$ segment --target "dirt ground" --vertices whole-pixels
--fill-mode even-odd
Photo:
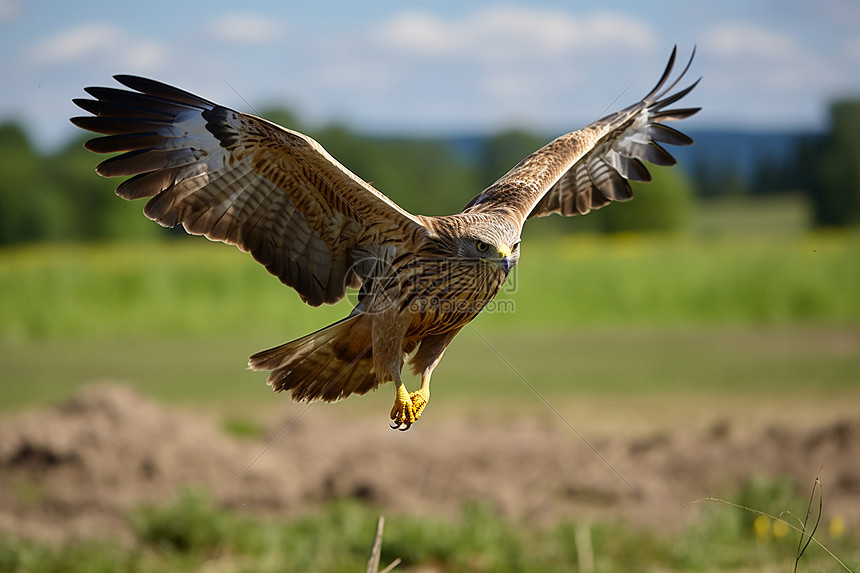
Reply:
[[[752,476],[793,478],[801,492],[808,491],[820,468],[826,516],[840,515],[850,527],[860,525],[860,411],[807,425],[771,424],[741,431],[731,420],[698,429],[588,436],[591,447],[555,416],[469,423],[457,416],[400,434],[385,427],[379,415],[342,419],[336,410],[315,407],[311,416],[298,406],[287,416],[274,416],[262,438],[244,439],[227,436],[210,415],[165,407],[121,386],[89,388],[65,404],[0,419],[0,531],[48,541],[111,536],[130,542],[133,538],[126,517],[130,509],[142,503],[168,504],[186,486],[204,487],[224,506],[260,514],[289,517],[339,497],[352,496],[377,506],[381,513],[456,515],[465,501],[480,501],[513,518],[547,522],[557,519],[625,519],[640,525],[672,528],[693,520],[703,504],[688,505],[699,498],[728,496]],[[760,509],[804,511],[805,507]]]

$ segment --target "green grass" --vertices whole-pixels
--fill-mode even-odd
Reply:
[[[397,571],[423,566],[451,573],[577,571],[586,547],[576,541],[585,534],[591,541],[593,562],[597,571],[788,571],[793,563],[799,534],[790,531],[775,535],[757,528],[748,512],[716,503],[702,508],[702,517],[692,525],[670,532],[635,527],[619,521],[587,522],[565,519],[551,525],[509,521],[485,506],[468,505],[457,518],[387,515],[381,555],[383,566],[398,558],[403,560]],[[293,571],[340,572],[363,570],[374,534],[377,510],[349,499],[325,507],[316,512],[279,521],[252,516],[217,507],[206,495],[189,490],[169,505],[140,507],[128,514],[137,543],[125,548],[110,540],[54,545],[0,536],[0,570],[14,572],[168,571],[273,572]],[[803,494],[779,482],[753,481],[734,494],[740,499],[775,514],[785,509],[803,516],[806,504]],[[860,559],[860,538],[855,530],[833,538],[824,522],[816,537],[849,566]],[[813,544],[801,560],[799,571],[837,571],[839,566],[822,550]]]
[[[811,323],[858,324],[860,312],[860,236],[816,234],[798,238],[752,238],[706,241],[689,237],[644,238],[640,236],[594,237],[582,235],[524,242],[521,263],[509,281],[494,312],[485,312],[481,319],[486,328],[560,327],[606,325],[743,325]],[[178,335],[212,339],[270,333],[290,339],[348,314],[349,304],[311,309],[248,256],[232,248],[199,240],[99,246],[33,247],[0,251],[0,341],[79,337],[158,336]]]
[[[581,236],[524,243],[523,261],[495,312],[485,312],[456,338],[437,372],[435,400],[485,394],[490,379],[495,397],[534,400],[528,386],[498,357],[497,352],[540,392],[546,395],[769,392],[827,394],[857,391],[860,351],[860,236],[820,234],[783,239],[752,238],[706,242],[690,238],[619,236],[608,238]],[[56,401],[97,380],[131,383],[164,400],[199,404],[276,403],[264,384],[265,374],[246,371],[245,360],[252,353],[313,331],[347,314],[349,303],[310,309],[247,255],[226,246],[199,241],[96,246],[32,247],[0,251],[0,409]]]
[[[462,402],[465,397],[487,399],[489,388],[497,400],[542,406],[529,388],[496,352],[544,396],[555,398],[595,395],[634,397],[668,395],[692,397],[751,395],[778,397],[797,395],[838,398],[857,394],[860,368],[860,332],[851,328],[800,326],[776,328],[624,328],[525,330],[491,328],[480,323],[466,328],[452,343],[434,378],[434,404]],[[265,385],[266,373],[246,371],[247,355],[287,339],[282,335],[210,340],[178,337],[136,339],[130,338],[24,341],[0,345],[0,410],[51,403],[68,397],[92,382],[123,382],[166,402],[200,406],[228,405],[237,412],[242,406],[281,405],[289,397],[275,396]],[[390,391],[384,390],[350,401],[350,405],[387,411]]]
[[[776,196],[726,196],[704,200],[697,203],[691,226],[698,235],[713,238],[719,238],[743,236],[760,236],[791,238],[800,235],[809,228],[812,217],[807,199],[802,192]]]
[[[822,234],[793,239],[753,238],[707,241],[697,239],[659,238],[644,239],[638,236],[619,236],[606,239],[571,237],[548,244],[524,245],[521,263],[517,271],[516,319],[545,326],[575,323],[587,325],[610,324],[671,325],[777,324],[815,322],[838,324],[857,324],[860,315],[860,237]]]
[[[284,329],[309,330],[322,321],[340,318],[345,309],[324,308],[315,313],[303,305],[294,292],[284,287],[249,256],[231,248],[202,241],[183,241],[95,246],[52,246],[23,248],[0,253],[0,321],[4,340],[89,337],[111,337],[119,335],[179,335],[213,339],[226,334],[248,334],[257,331]]]

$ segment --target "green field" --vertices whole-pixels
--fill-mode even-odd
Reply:
[[[860,319],[860,235],[817,234],[786,239],[749,237],[708,241],[689,237],[645,238],[631,234],[602,239],[586,235],[524,243],[521,261],[500,296],[514,304],[500,304],[479,318],[483,329],[562,328],[616,325],[777,325],[810,323],[854,326]],[[8,342],[57,338],[176,336],[210,339],[265,334],[294,337],[344,316],[350,308],[346,302],[334,307],[309,308],[250,258],[234,249],[200,240],[84,247],[33,247],[0,251],[0,339]]]
[[[723,415],[739,419],[808,421],[854,414],[860,392],[860,237],[856,234],[793,234],[649,237],[577,235],[558,240],[540,238],[524,243],[521,265],[496,311],[485,313],[457,337],[434,377],[434,400],[426,415],[444,419],[477,398],[494,405],[487,416],[513,411],[551,415],[536,391],[588,435],[605,432],[701,426]],[[0,250],[0,413],[57,402],[91,383],[121,382],[168,403],[220,414],[231,433],[257,430],[242,425],[287,403],[287,396],[272,397],[263,374],[244,369],[248,354],[307,333],[347,314],[348,303],[311,310],[244,253],[199,240],[88,246],[37,246]],[[698,525],[675,532],[650,531],[619,522],[518,525],[484,507],[465,507],[460,517],[388,516],[382,564],[403,557],[401,570],[424,565],[439,571],[574,571],[582,564],[576,549],[576,533],[587,527],[598,559],[596,571],[789,571],[794,561],[797,536],[757,538],[746,511],[714,503]],[[190,493],[176,501],[129,512],[138,543],[130,549],[108,540],[54,545],[0,536],[0,570],[19,571],[360,571],[372,540],[377,510],[361,503],[345,502],[277,522],[224,510]],[[729,496],[749,506],[775,512],[788,507],[801,514],[806,501],[779,483],[753,483]],[[392,396],[387,388],[368,396],[325,408],[386,419]],[[852,567],[859,561],[857,531],[831,536],[822,528],[821,540]],[[820,548],[810,547],[799,571],[844,571]]]
[[[856,390],[860,368],[857,326],[860,322],[860,236],[819,234],[787,239],[727,239],[708,242],[699,239],[574,236],[557,241],[537,240],[524,246],[522,262],[496,306],[478,318],[457,338],[439,369],[438,383],[449,396],[485,392],[485,379],[493,379],[494,396],[519,398],[528,389],[497,353],[544,393],[679,393],[753,391],[836,392]],[[0,251],[0,361],[3,365],[0,408],[53,401],[94,380],[122,380],[164,399],[185,402],[270,399],[261,388],[264,375],[245,371],[245,357],[258,350],[295,338],[336,320],[349,312],[348,300],[333,307],[309,308],[244,253],[202,240],[102,246],[36,247]]]

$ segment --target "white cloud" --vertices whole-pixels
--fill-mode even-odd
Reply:
[[[632,16],[606,12],[582,13],[536,6],[489,6],[456,16],[413,10],[399,11],[365,29],[347,42],[353,49],[341,49],[328,55],[352,62],[346,66],[365,70],[368,61],[381,62],[387,71],[387,91],[374,103],[390,117],[377,113],[377,123],[400,122],[440,130],[484,129],[489,125],[532,124],[550,125],[578,123],[582,118],[591,118],[605,107],[608,98],[644,72],[636,66],[656,56],[661,43],[651,25]],[[582,89],[583,82],[600,81],[611,64],[612,75],[605,87],[606,91]],[[355,115],[366,116],[368,112],[351,108]],[[366,90],[366,83],[356,85],[356,90]]]
[[[703,49],[716,56],[734,58],[738,57],[749,58],[765,57],[770,58],[783,58],[795,56],[802,51],[794,38],[753,24],[743,23],[726,23],[717,25],[706,32],[703,37],[702,44]]]
[[[424,12],[412,12],[395,15],[380,25],[375,36],[380,45],[395,49],[402,49],[414,54],[430,56],[448,56],[459,49],[456,36],[445,24],[441,18],[433,14]]]
[[[220,15],[208,24],[206,31],[215,41],[251,45],[273,43],[281,39],[285,34],[284,26],[276,20],[264,15],[252,13],[233,13]]]
[[[815,45],[801,43],[798,38],[763,26],[744,23],[724,23],[715,25],[704,32],[701,44],[701,51],[716,62],[707,75],[706,83],[722,93],[749,93],[758,92],[763,97],[782,97],[790,92],[810,92],[810,85],[815,85],[816,89],[823,90],[840,82],[838,70],[839,61],[819,56]]]
[[[79,26],[65,30],[34,45],[29,53],[29,63],[35,66],[57,66],[73,64],[92,63],[96,61],[107,62],[115,66],[140,70],[149,70],[158,67],[167,57],[167,51],[154,41],[136,35],[115,25],[103,23],[96,23]]]
[[[400,12],[382,22],[374,33],[375,40],[381,47],[414,56],[437,58],[463,58],[475,61],[500,62],[562,56],[574,52],[597,52],[615,48],[649,51],[656,45],[655,35],[648,25],[629,16],[609,13],[597,13],[581,16],[565,11],[523,6],[496,6],[482,9],[458,18],[447,18],[427,12]]]

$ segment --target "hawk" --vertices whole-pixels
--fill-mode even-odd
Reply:
[[[93,87],[84,89],[93,99],[74,99],[75,104],[92,115],[71,118],[74,125],[102,135],[84,144],[95,153],[119,153],[97,165],[96,172],[105,177],[132,176],[117,186],[116,194],[127,200],[150,197],[143,210],[147,217],[168,228],[181,224],[188,233],[231,244],[250,254],[311,306],[337,303],[349,289],[358,289],[357,303],[347,317],[309,335],[250,356],[249,368],[270,371],[267,382],[276,391],[289,390],[293,399],[335,401],[394,381],[395,399],[390,415],[392,428],[406,430],[418,419],[430,399],[430,377],[454,337],[493,299],[519,259],[521,231],[526,220],[556,213],[566,216],[582,215],[613,202],[632,199],[630,182],[651,180],[643,161],[658,165],[674,165],[675,159],[659,144],[690,145],[693,140],[665,123],[693,116],[700,108],[666,109],[689,93],[698,82],[671,93],[689,69],[696,51],[680,74],[671,82],[677,46],[656,86],[641,101],[554,140],[527,157],[473,199],[458,214],[431,217],[411,214],[342,165],[312,138],[252,115],[241,113],[163,83],[125,74],[114,78],[128,89]],[[410,394],[400,377],[405,361],[421,379],[420,388]]]

